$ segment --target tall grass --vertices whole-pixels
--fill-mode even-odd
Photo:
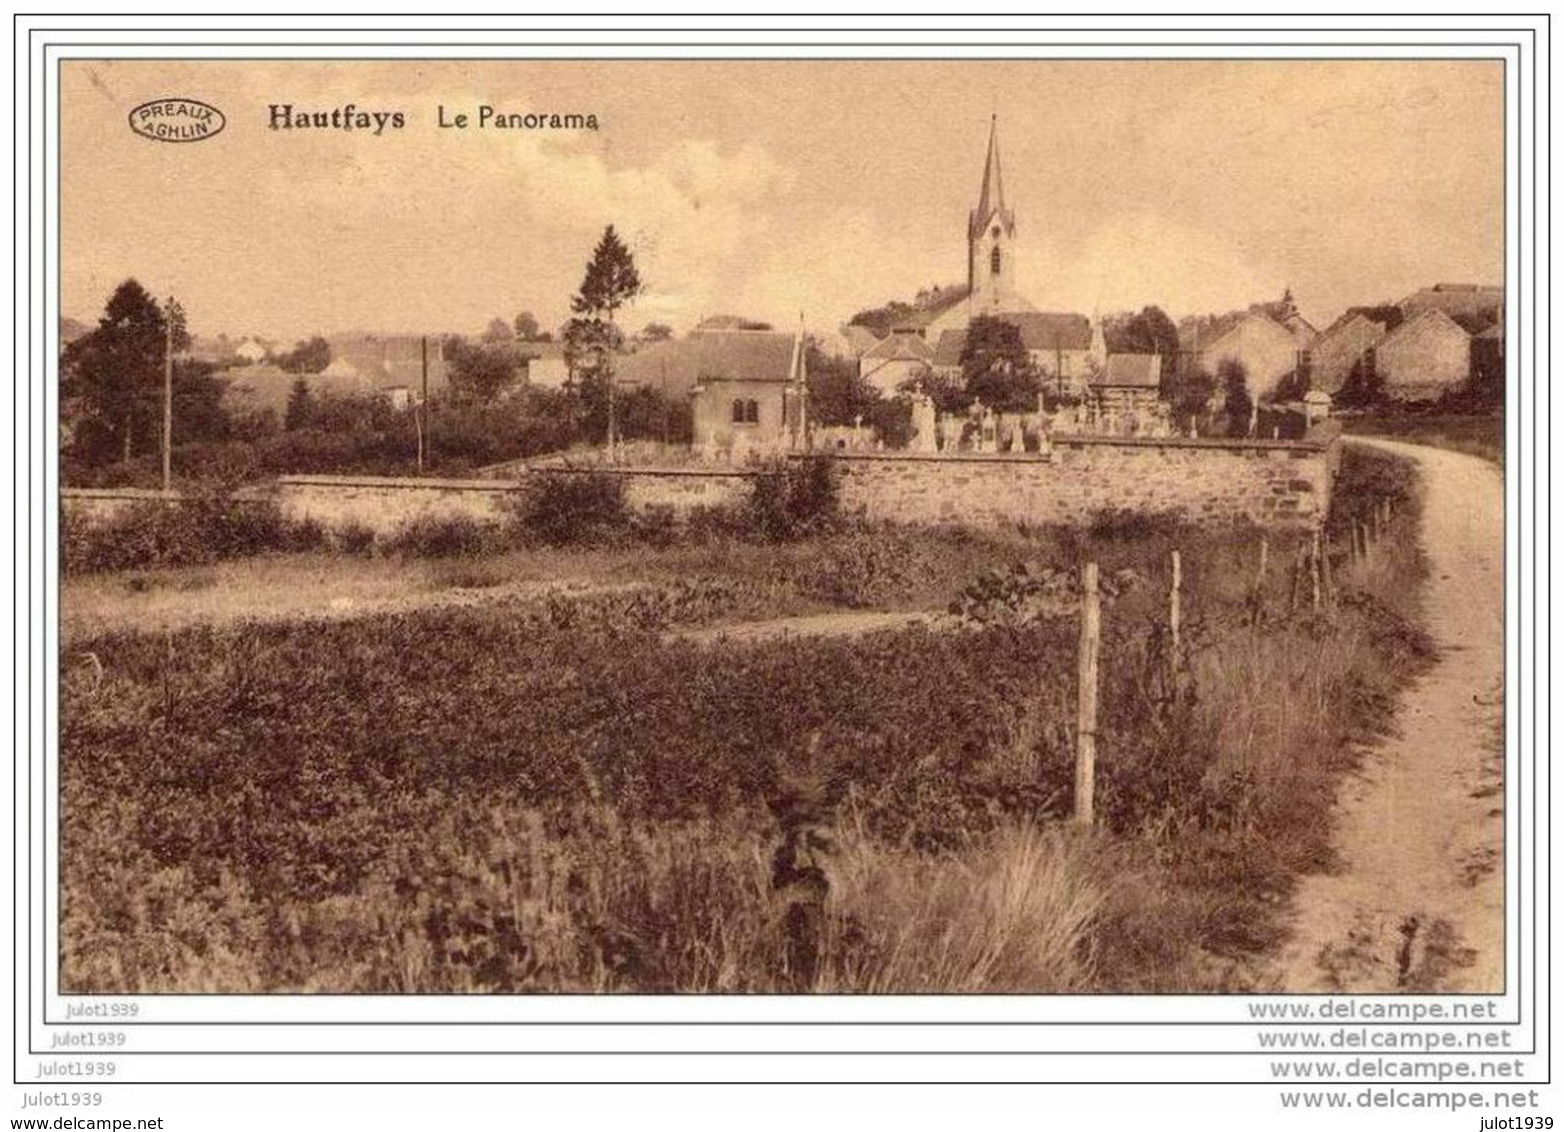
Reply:
[[[125,993],[198,990],[371,992],[704,991],[964,992],[1002,990],[1083,990],[1091,986],[1091,961],[1079,944],[1109,899],[1097,867],[1103,855],[1091,837],[1009,826],[958,852],[921,854],[880,844],[861,830],[847,829],[831,856],[832,887],[824,912],[817,971],[803,987],[790,976],[782,903],[771,884],[769,820],[754,811],[650,826],[623,822],[612,809],[595,806],[557,814],[493,801],[464,815],[445,809],[351,892],[312,902],[269,906],[232,873],[202,885],[189,868],[155,870],[126,887],[114,861],[73,885],[66,911],[65,979],[73,989]]]

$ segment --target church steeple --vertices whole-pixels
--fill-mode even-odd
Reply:
[[[982,182],[977,206],[969,215],[969,314],[994,313],[1010,309],[1015,305],[1014,260],[1015,219],[1004,198],[996,116],[992,118]]]
[[[1008,227],[1013,227],[1013,217],[1005,207],[1003,190],[1001,161],[997,136],[997,113],[992,119],[982,183],[977,207],[971,214],[969,225],[969,238],[978,234],[997,213],[1001,222]]]

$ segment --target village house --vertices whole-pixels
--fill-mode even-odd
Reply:
[[[1302,356],[1311,349],[1304,328],[1291,328],[1266,314],[1252,310],[1243,314],[1225,328],[1219,328],[1211,339],[1197,337],[1185,345],[1193,354],[1195,363],[1214,375],[1218,374],[1224,363],[1236,362],[1243,367],[1251,395],[1258,398],[1271,394],[1279,382],[1310,359]]]
[[[253,337],[244,339],[234,351],[235,356],[244,364],[255,364],[266,360],[270,353],[269,349]]]
[[[934,349],[921,337],[912,333],[894,333],[879,341],[859,359],[859,375],[874,386],[883,396],[894,397],[902,384],[917,376],[930,367],[935,355]]]
[[[1432,400],[1466,382],[1471,372],[1472,356],[1471,335],[1452,318],[1438,308],[1430,308],[1408,320],[1375,345],[1373,353],[1373,370],[1382,381],[1385,395],[1400,400]]]
[[[1339,392],[1354,369],[1365,362],[1366,357],[1387,332],[1386,326],[1369,318],[1362,312],[1348,311],[1325,331],[1315,342],[1310,352],[1310,381],[1312,388],[1332,394]]]

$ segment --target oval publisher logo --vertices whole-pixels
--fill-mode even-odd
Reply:
[[[181,143],[203,141],[221,132],[226,123],[226,117],[216,108],[198,100],[182,98],[163,98],[139,105],[129,113],[128,118],[131,129],[140,136],[160,142]]]

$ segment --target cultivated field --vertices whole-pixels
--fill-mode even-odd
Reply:
[[[72,991],[1209,991],[1266,988],[1296,878],[1329,867],[1335,783],[1389,722],[1396,695],[1431,657],[1418,623],[1418,490],[1405,461],[1348,449],[1339,486],[1325,594],[1316,609],[1291,536],[1270,536],[1263,576],[1258,531],[1194,532],[1166,516],[1103,515],[1090,531],[1017,531],[1000,536],[850,526],[831,519],[829,501],[771,500],[693,531],[644,530],[600,503],[585,546],[532,515],[531,540],[426,531],[353,559],[339,531],[266,536],[313,549],[259,558],[194,550],[173,536],[131,570],[81,530],[67,586],[63,687],[64,989]],[[1095,828],[1069,825],[1074,752],[1077,563],[1097,560],[1107,583]],[[741,633],[744,623],[869,609],[939,612],[929,625],[821,637]],[[1165,625],[1169,551],[1182,552],[1184,625],[1176,656]],[[1350,551],[1348,530],[1379,517],[1367,557]]]

